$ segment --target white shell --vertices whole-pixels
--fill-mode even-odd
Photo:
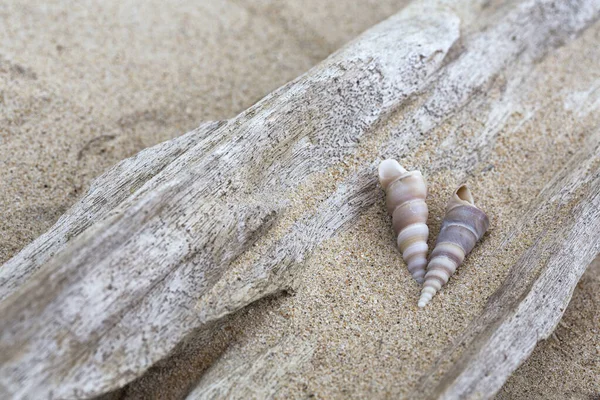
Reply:
[[[427,193],[425,180],[419,171],[406,171],[396,160],[388,159],[380,163],[379,170],[379,180],[386,193],[386,200],[388,212],[392,215],[392,221],[397,237],[397,244],[407,265],[409,272],[418,283],[423,283],[427,261],[427,240],[429,232],[427,225],[428,210],[425,200]]]

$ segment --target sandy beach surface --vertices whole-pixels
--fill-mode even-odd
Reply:
[[[141,2],[129,1],[81,2],[0,0],[0,245],[0,263],[6,261],[55,222],[85,192],[91,181],[114,163],[152,145],[188,132],[203,121],[229,119],[278,87],[309,69],[362,31],[402,8],[406,0],[320,2],[260,0]],[[406,396],[442,349],[460,333],[502,282],[519,249],[507,249],[507,257],[492,270],[486,257],[486,247],[498,246],[538,192],[583,141],[566,131],[579,132],[598,122],[598,117],[574,118],[565,102],[557,102],[544,79],[583,91],[600,83],[600,70],[592,82],[577,82],[578,70],[597,67],[600,49],[587,51],[600,41],[600,24],[596,23],[578,39],[544,59],[538,66],[541,78],[533,82],[526,103],[536,105],[523,123],[518,116],[507,126],[525,130],[527,143],[501,139],[492,156],[493,164],[476,178],[453,175],[451,170],[432,171],[427,177],[430,187],[430,231],[438,231],[447,197],[462,178],[469,181],[478,204],[490,214],[493,224],[489,235],[430,306],[421,312],[414,306],[419,289],[406,270],[393,243],[389,219],[382,204],[368,210],[357,225],[325,244],[308,262],[297,292],[260,301],[228,319],[218,336],[203,339],[186,347],[187,356],[173,361],[190,365],[172,376],[167,368],[157,369],[129,387],[128,396],[141,398],[183,395],[200,382],[198,392],[218,371],[245,364],[270,348],[278,349],[272,360],[291,367],[269,382],[260,383],[281,397],[354,398],[393,398]],[[541,343],[496,396],[500,399],[589,399],[600,392],[600,264],[598,260],[585,273],[554,336]],[[402,162],[411,166],[425,165],[433,158],[448,157],[443,127]],[[339,177],[327,176],[302,193],[309,202],[319,197],[321,188],[331,184]],[[469,140],[469,129],[477,129],[475,122],[454,138]],[[542,125],[549,128],[544,136],[537,135]],[[566,123],[569,129],[551,129]],[[425,149],[440,149],[433,155]],[[392,118],[389,125],[401,122]]]

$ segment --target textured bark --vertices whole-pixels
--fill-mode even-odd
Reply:
[[[161,144],[117,165],[96,181],[89,193],[53,227],[0,269],[0,393],[3,397],[40,398],[89,397],[111,391],[142,375],[149,367],[169,354],[188,334],[267,295],[292,287],[304,261],[323,241],[333,237],[382,197],[376,185],[373,160],[363,161],[358,154],[364,141],[373,142],[382,158],[406,152],[424,140],[424,135],[478,97],[500,72],[516,80],[524,73],[513,64],[531,65],[555,47],[569,40],[598,18],[600,1],[522,1],[496,7],[465,0],[461,2],[419,1],[370,30],[306,74],[278,90],[230,121],[209,123],[173,141]],[[451,348],[423,384],[439,395],[492,395],[531,351],[538,340],[551,332],[583,271],[599,249],[593,234],[599,232],[597,131],[589,133],[594,150],[577,154],[572,168],[540,195],[541,208],[531,214],[554,212],[553,205],[567,202],[573,218],[562,218],[559,231],[546,232],[513,269],[506,284],[462,340],[468,349],[447,376],[442,373],[457,355]],[[329,197],[312,210],[294,201],[295,195],[311,178],[341,164],[357,163],[355,171],[338,183]],[[225,371],[214,379],[222,381],[221,388],[204,378],[192,397],[231,395],[226,385],[278,376],[269,352],[248,370]],[[461,165],[465,173],[488,153],[494,131],[482,130],[474,142],[475,157]],[[236,265],[254,244],[268,235],[273,244],[255,259]],[[406,106],[404,122],[390,133],[379,129],[387,117]],[[560,286],[554,284],[567,256],[575,259],[570,275]],[[562,249],[546,263],[544,250],[549,243]],[[310,347],[302,347],[295,362],[310,356]],[[538,278],[532,286],[522,286],[529,274]],[[517,335],[514,327],[530,329],[531,335]],[[515,325],[516,314],[525,316],[526,325]],[[541,311],[530,312],[541,304],[552,304]],[[264,396],[272,395],[276,389],[266,386]],[[579,246],[581,251],[569,253],[569,246]],[[273,354],[290,343],[282,342]],[[281,368],[292,371],[293,364]]]
[[[136,191],[151,190],[154,185],[144,188],[145,184],[186,151],[201,141],[209,142],[208,138],[213,131],[226,122],[207,122],[196,129],[180,137],[145,150],[130,158],[119,163],[93,182],[88,192],[81,200],[59,219],[53,227],[25,248],[20,253],[4,264],[0,270],[0,301],[13,292],[44,264],[72,238],[78,235],[93,224],[102,220],[113,210],[122,204]]]
[[[2,391],[9,397],[89,397],[120,386],[136,377],[166,354],[187,334],[202,324],[193,307],[228,267],[291,207],[285,197],[313,174],[348,158],[375,123],[420,89],[441,64],[448,50],[458,37],[459,18],[444,7],[426,13],[436,4],[413,7],[377,26],[309,72],[270,95],[245,112],[201,138],[172,160],[138,190],[137,181],[93,191],[70,212],[70,221],[88,220],[90,206],[114,197],[122,198],[104,209],[90,227],[65,244],[69,233],[84,229],[87,222],[69,222],[66,229],[59,226],[52,229],[68,235],[55,238],[41,237],[9,263],[4,284],[9,295],[0,306]],[[145,164],[160,164],[154,157],[166,144],[127,164],[131,170],[127,175],[147,175]],[[307,250],[317,244],[322,234],[318,232],[285,252],[299,262]],[[343,215],[328,224],[327,235],[331,235],[351,218]],[[256,298],[232,293],[237,302],[247,303]]]

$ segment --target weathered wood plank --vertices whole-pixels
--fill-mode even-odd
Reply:
[[[491,8],[472,0],[450,5],[443,1],[417,1],[396,16],[379,25],[301,77],[282,88],[227,123],[207,125],[206,136],[192,139],[145,173],[143,159],[129,163],[145,177],[128,180],[119,185],[97,184],[100,195],[72,210],[69,219],[10,261],[3,283],[7,296],[0,305],[0,393],[12,397],[88,397],[115,389],[137,377],[172,350],[190,332],[239,309],[257,299],[291,286],[304,261],[323,241],[336,235],[382,196],[376,185],[373,162],[357,155],[363,143],[371,141],[383,158],[413,149],[431,129],[445,121],[478,96],[485,96],[485,88],[499,73],[518,78],[515,63],[533,64],[550,50],[567,41],[599,17],[600,1],[589,0],[557,2],[528,0]],[[339,182],[322,204],[311,208],[293,203],[294,193],[313,176],[348,162],[356,163],[356,172]],[[279,231],[265,253],[238,269],[231,267],[268,231]],[[388,115],[406,104],[404,123],[385,134],[377,129]],[[527,351],[514,354],[514,362],[498,373],[497,385],[507,371],[527,356]],[[488,151],[490,130],[480,134],[478,155]],[[252,375],[271,376],[270,363],[262,370],[254,369]],[[461,385],[462,391],[479,390],[471,380]],[[208,381],[197,393],[217,393]],[[99,198],[115,200],[94,212]],[[245,376],[240,371],[225,380],[231,384]],[[570,292],[556,292],[566,302]]]
[[[586,26],[597,17],[600,4],[574,2],[556,10],[554,2],[522,2],[518,7],[487,17],[494,20],[484,32],[474,33],[462,44],[463,52],[457,59],[439,72],[433,85],[420,105],[406,114],[403,124],[393,129],[389,139],[380,146],[381,159],[394,157],[408,152],[424,139],[425,135],[471,101],[502,71],[508,78],[518,79],[522,72],[513,69],[513,63],[519,60],[531,63],[540,58],[549,50]],[[307,215],[291,228],[288,234],[275,244],[255,263],[249,265],[247,269],[226,274],[197,304],[200,317],[204,322],[212,321],[237,310],[255,300],[293,285],[295,270],[301,268],[303,260],[321,242],[332,237],[341,227],[357,218],[361,212],[381,198],[381,191],[376,189],[375,173],[379,160],[360,165],[357,172],[339,184],[337,190],[328,197],[314,214]],[[483,131],[478,138],[479,146],[478,152],[485,153],[493,143],[489,139],[493,131]],[[463,165],[465,171],[478,160],[474,159]],[[490,54],[490,47],[497,48]]]
[[[108,213],[120,205],[135,192],[143,189],[144,184],[155,176],[178,157],[201,141],[210,141],[211,133],[225,123],[223,122],[206,122],[196,129],[182,136],[142,151],[133,157],[124,160],[113,167],[94,181],[86,195],[61,217],[51,229],[32,242],[0,268],[0,301],[12,293],[57,252],[65,246],[70,239],[78,235],[90,226],[106,217]]]
[[[341,161],[355,151],[359,142],[379,120],[424,86],[443,61],[446,53],[458,37],[459,19],[448,9],[433,2],[416,5],[372,29],[305,75],[270,95],[190,148],[104,217],[71,241],[0,304],[1,337],[0,341],[1,389],[8,397],[87,397],[116,388],[133,379],[166,354],[189,332],[200,325],[193,307],[197,300],[219,277],[227,267],[285,212],[288,206],[285,195],[313,174]],[[85,219],[86,211],[80,210],[77,215]]]
[[[488,377],[476,374],[463,380],[460,388],[449,394],[447,398],[491,398],[513,370],[524,361],[537,341],[550,334],[560,317],[581,274],[598,250],[598,213],[594,212],[598,171],[600,157],[598,147],[600,131],[586,128],[583,132],[570,134],[584,134],[587,139],[582,149],[552,182],[531,202],[532,208],[523,218],[518,228],[506,240],[506,244],[524,238],[517,236],[524,227],[537,225],[548,220],[550,225],[540,229],[544,233],[534,239],[535,245],[528,250],[528,262],[520,262],[513,269],[507,282],[492,299],[490,304],[496,303],[495,307],[509,308],[518,306],[543,269],[560,267],[561,271],[545,270],[556,276],[567,273],[577,275],[560,283],[560,290],[544,284],[530,296],[530,301],[559,303],[563,305],[547,313],[530,313],[529,326],[539,337],[524,336],[527,346],[515,346],[514,351],[505,353],[509,359],[498,358],[492,351],[487,359],[485,350],[481,358],[489,364],[483,364],[481,359],[470,359],[461,367],[478,372],[485,371],[489,365],[505,364],[489,373]],[[471,138],[469,149],[449,147],[458,158],[454,162],[432,157],[431,162],[422,168],[429,172],[451,167],[454,175],[466,177],[478,163],[488,164],[487,158],[498,138],[498,133],[507,123],[505,116],[519,111],[527,113],[526,95],[537,83],[547,81],[542,74],[528,64],[536,61],[526,57],[510,64],[510,70],[503,73],[503,78],[509,87],[502,98],[488,101],[491,105],[487,124]],[[425,377],[422,387],[409,397],[435,398],[442,395],[443,388],[439,381],[447,369],[459,368],[454,364],[464,348],[479,351],[478,344],[464,339],[445,354],[432,372]],[[486,330],[493,333],[505,316],[492,313],[474,321],[467,336]],[[244,393],[252,387],[248,376],[239,376],[232,381],[225,372],[213,379],[225,379],[223,385],[230,385],[228,393],[235,399],[237,393]],[[582,119],[599,106],[593,96],[586,100],[585,95],[575,107],[580,108],[576,115]],[[555,103],[574,106],[569,99],[572,93],[557,80]],[[561,259],[553,264],[546,264],[549,255],[561,248],[568,248],[569,244],[579,247],[580,251],[563,253]],[[249,286],[244,280],[235,287],[238,270],[227,283],[235,289],[214,285],[221,295]],[[515,338],[510,329],[496,338],[495,344],[511,348]],[[201,398],[211,381],[202,379],[195,391],[190,394],[189,399]],[[218,295],[207,305],[207,297],[201,299],[199,310],[218,311]],[[491,258],[501,262],[506,245],[491,252]],[[372,187],[367,188],[363,193],[374,195],[373,201],[380,201],[375,184],[371,182]],[[508,136],[519,138],[524,128],[516,126]],[[245,281],[257,285],[261,277],[242,276]],[[442,73],[463,62],[460,57],[445,69]],[[477,102],[460,113],[474,112],[478,106]],[[410,142],[399,150],[399,154],[410,152]],[[451,126],[460,126],[467,118],[459,118]],[[265,376],[271,373],[269,365],[263,365]],[[337,209],[332,203],[324,205],[322,209]],[[300,267],[291,262],[285,265],[292,269]],[[586,241],[585,246],[572,242],[578,240]],[[268,260],[274,254],[266,253],[263,259]],[[270,277],[275,282],[279,270]],[[485,92],[472,98],[489,96]],[[584,76],[594,77],[595,70]],[[225,309],[222,315],[228,314],[232,309]],[[588,93],[596,92],[592,85]],[[397,130],[402,131],[406,126],[400,126]],[[511,163],[511,157],[507,156],[506,161]],[[411,120],[409,113],[404,120]],[[368,180],[368,171],[363,181]],[[582,208],[589,209],[580,214]],[[372,167],[372,177],[376,173]],[[285,385],[285,380],[279,383]]]
[[[257,398],[262,399],[273,398],[279,388],[279,379],[287,374],[292,373],[298,368],[310,360],[314,350],[314,344],[301,338],[295,337],[286,337],[269,349],[250,361],[241,364],[232,371],[224,371],[217,368],[209,370],[203,377],[198,387],[189,394],[188,398],[216,399],[229,398]],[[284,356],[291,353],[291,360]]]

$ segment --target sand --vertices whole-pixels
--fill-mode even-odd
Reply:
[[[230,2],[124,2],[113,1],[77,3],[0,1],[0,235],[0,262],[5,261],[50,226],[87,188],[91,180],[115,162],[153,144],[180,135],[204,121],[229,118],[290,79],[296,77],[363,30],[396,11],[405,1],[351,2],[286,1]],[[129,395],[178,393],[188,391],[209,364],[215,365],[205,378],[233,365],[241,365],[276,345],[275,360],[292,366],[277,378],[288,383],[263,382],[281,397],[347,398],[403,396],[415,387],[419,376],[480,310],[503,279],[518,249],[509,249],[506,260],[495,270],[486,269],[485,246],[495,246],[527,208],[530,200],[582,141],[560,129],[550,129],[567,121],[576,132],[587,126],[555,101],[542,82],[529,82],[534,88],[528,103],[539,105],[529,118],[514,115],[510,127],[528,130],[528,143],[500,138],[488,171],[479,170],[476,177],[455,176],[450,169],[429,171],[432,233],[437,231],[445,201],[454,185],[467,178],[478,202],[497,222],[476,253],[426,311],[419,312],[414,305],[419,289],[404,269],[394,245],[388,218],[381,204],[368,211],[356,226],[325,245],[309,261],[297,293],[262,300],[225,322],[221,333],[198,343],[210,343],[210,352],[193,343],[188,348],[189,373],[167,378],[168,370],[151,375],[130,388]],[[540,344],[532,356],[505,385],[498,398],[585,398],[600,393],[600,384],[594,374],[599,373],[598,266],[585,275],[555,337]],[[566,88],[579,85],[582,92],[595,82],[576,82],[578,68],[593,68],[598,53],[573,59],[566,49],[541,63],[545,78],[563,79]],[[446,158],[443,127],[413,154],[404,155],[402,162],[412,166],[425,165],[431,157]],[[585,49],[600,39],[598,24],[572,45]],[[469,140],[469,129],[477,129],[477,113],[462,133],[453,133],[455,140]],[[548,135],[538,136],[540,124],[549,128]],[[434,155],[424,150],[433,146],[440,151]],[[401,121],[392,119],[389,130]],[[513,163],[504,163],[510,153]],[[567,146],[558,151],[555,144]]]
[[[230,118],[278,87],[301,74],[363,30],[395,12],[405,0],[368,2],[360,7],[348,0],[327,7],[316,0],[309,3],[264,1],[258,2],[187,1],[163,2],[154,0],[141,3],[134,1],[78,2],[1,0],[0,7],[0,208],[4,223],[0,224],[0,264],[44,231],[87,189],[91,180],[116,162],[149,146],[185,133],[204,121]]]

